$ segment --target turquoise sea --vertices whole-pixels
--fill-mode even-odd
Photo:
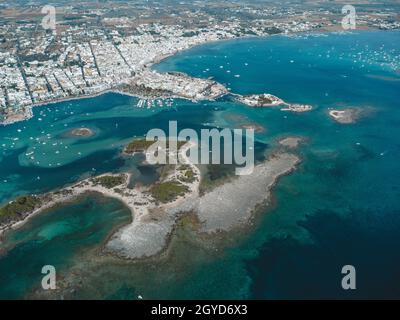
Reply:
[[[303,162],[297,171],[281,179],[274,190],[274,205],[258,215],[254,227],[217,239],[200,239],[185,227],[179,228],[174,236],[167,256],[158,261],[132,263],[100,255],[100,248],[114,229],[130,220],[130,213],[119,202],[94,195],[54,209],[33,218],[21,228],[6,234],[0,246],[0,299],[31,298],[39,290],[42,264],[54,264],[63,283],[80,283],[64,298],[123,299],[149,298],[174,299],[194,298],[259,299],[342,298],[400,298],[400,184],[400,110],[400,32],[369,32],[362,32],[241,39],[212,43],[194,48],[165,60],[154,68],[161,71],[181,71],[197,77],[211,77],[227,86],[235,93],[247,94],[269,92],[291,102],[312,104],[315,110],[302,114],[287,113],[273,108],[253,109],[224,99],[214,102],[194,103],[176,99],[172,107],[138,108],[136,98],[115,94],[107,94],[94,98],[63,102],[35,108],[34,119],[0,128],[0,203],[5,203],[22,194],[46,192],[88,176],[110,171],[131,170],[138,181],[145,183],[158,178],[155,169],[140,166],[140,159],[121,157],[121,147],[135,136],[142,136],[151,128],[168,129],[168,120],[178,120],[178,128],[237,127],[255,123],[265,129],[255,135],[261,150],[275,148],[279,137],[294,135],[306,137],[307,141],[299,150]],[[353,125],[341,125],[328,118],[327,109],[359,106],[368,110],[368,114]],[[341,287],[341,267],[353,264],[357,272],[357,290],[344,291]],[[71,138],[68,134],[70,129],[86,126],[95,132],[91,138]]]

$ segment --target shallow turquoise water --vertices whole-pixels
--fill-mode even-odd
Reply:
[[[268,213],[257,228],[241,246],[230,248],[228,257],[197,273],[198,281],[190,281],[200,285],[195,289],[200,290],[210,276],[210,268],[229,268],[232,272],[230,282],[213,277],[217,284],[211,290],[220,287],[216,296],[222,298],[224,291],[240,288],[233,296],[259,298],[345,298],[400,297],[398,267],[400,263],[399,244],[400,213],[399,194],[400,167],[398,163],[399,155],[400,113],[398,108],[400,95],[399,59],[400,49],[400,33],[365,32],[365,33],[294,38],[275,37],[263,40],[248,40],[212,44],[184,53],[165,62],[159,69],[164,70],[176,69],[198,76],[212,74],[216,80],[227,84],[236,92],[245,94],[267,92],[275,94],[290,102],[312,103],[317,110],[301,115],[280,113],[269,109],[257,110],[231,106],[253,120],[266,126],[267,132],[258,138],[271,144],[277,135],[302,135],[310,138],[307,146],[302,149],[303,163],[299,171],[283,179],[276,189],[278,207]],[[373,107],[376,112],[354,125],[344,126],[333,122],[326,115],[327,108],[343,106]],[[358,289],[349,293],[341,289],[341,267],[346,264],[353,264],[358,272]],[[215,272],[222,277],[223,270]],[[240,79],[233,75],[240,74]]]
[[[400,113],[398,107],[400,95],[400,32],[363,32],[350,34],[331,34],[327,36],[277,37],[237,40],[210,44],[192,49],[162,62],[156,69],[184,71],[194,76],[214,78],[231,88],[233,92],[245,94],[265,92],[273,93],[288,101],[312,104],[316,110],[303,114],[285,113],[275,109],[253,109],[224,100],[215,102],[195,104],[176,100],[173,108],[139,109],[135,98],[112,94],[90,99],[60,103],[35,109],[35,118],[26,122],[0,128],[0,146],[4,144],[0,158],[0,202],[4,202],[19,194],[44,191],[75,181],[83,176],[127,168],[137,172],[137,161],[119,157],[121,146],[134,136],[141,136],[154,127],[167,128],[168,120],[177,120],[179,128],[198,128],[210,126],[238,127],[244,124],[255,123],[265,127],[265,131],[257,134],[257,141],[274,147],[279,136],[300,135],[309,139],[301,151],[303,162],[298,171],[282,179],[275,190],[277,206],[258,219],[256,227],[238,242],[217,255],[199,246],[193,247],[183,234],[179,236],[169,261],[148,273],[148,268],[136,266],[121,267],[104,265],[87,281],[98,286],[96,297],[111,298],[133,298],[139,292],[146,298],[316,298],[400,297],[399,280],[400,246],[399,155]],[[354,125],[343,126],[334,122],[326,115],[328,107],[371,107],[375,111]],[[340,289],[341,267],[345,264],[354,264],[358,273],[358,290],[350,292]],[[54,225],[44,216],[37,222],[43,235],[57,243],[57,231],[65,228],[64,222]],[[92,138],[78,139],[62,138],[65,131],[82,126],[92,128],[96,134]],[[0,296],[8,296],[2,288],[15,285],[21,293],[32,284],[29,275],[19,282],[3,275]],[[18,265],[18,260],[11,255],[0,259],[0,264]],[[102,269],[112,281],[108,287],[101,283]],[[77,241],[73,251],[88,246],[83,238]],[[42,255],[48,249],[39,246],[41,252],[27,251],[33,257]],[[66,267],[74,260],[66,258],[59,264]],[[30,275],[33,269],[27,266],[20,273]],[[151,172],[143,174],[142,181],[155,174]],[[83,289],[82,297],[95,293]],[[101,242],[104,232],[91,245]],[[191,250],[191,256],[187,257],[186,251]],[[36,157],[30,160],[32,150]]]
[[[131,211],[117,201],[93,195],[74,203],[62,206],[33,218],[19,229],[8,234],[7,239],[2,245],[6,252],[0,255],[0,299],[17,299],[24,298],[31,290],[39,287],[43,276],[41,272],[43,266],[48,265],[55,266],[57,273],[62,272],[67,268],[72,266],[73,258],[91,248],[100,245],[111,231],[121,225],[128,223],[131,219]]]

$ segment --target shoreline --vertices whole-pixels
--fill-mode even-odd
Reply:
[[[32,218],[48,210],[52,209],[56,206],[62,204],[62,205],[71,202],[75,201],[76,197],[75,195],[71,195],[70,197],[64,197],[63,199],[59,199],[53,200],[43,203],[40,207],[36,208],[30,213],[29,213],[21,220],[8,223],[2,226],[0,226],[0,243],[1,245],[3,235],[9,231],[17,230],[18,229],[24,225]]]
[[[114,93],[141,99],[148,99],[149,97],[144,96],[137,94],[127,92],[114,88],[109,88],[96,93],[84,94],[79,94],[81,95],[53,99],[49,101],[45,101],[23,106],[29,114],[21,119],[19,119],[8,121],[0,121],[0,126],[4,126],[11,125],[15,123],[26,121],[34,117],[33,112],[33,108],[37,107],[41,107],[54,104],[59,103],[83,99],[88,99],[98,97],[105,94],[110,93]],[[256,38],[259,36],[246,36],[242,37],[223,39],[213,40],[206,42],[196,44],[182,50],[167,54],[155,57],[154,61],[152,61],[145,65],[142,71],[147,69],[149,71],[159,73],[166,73],[164,72],[159,72],[153,69],[154,65],[158,64],[167,59],[178,54],[194,48],[200,46],[208,44],[222,41],[226,41],[238,39],[251,38]],[[192,101],[194,100],[184,96],[170,96],[170,98],[182,99]],[[158,99],[163,99],[163,96],[159,96]],[[186,77],[192,77],[188,75],[184,74]],[[220,98],[222,95],[215,98],[216,99]],[[260,37],[269,37],[267,36],[260,36]],[[121,83],[118,85],[122,85],[125,83]],[[225,95],[230,93],[226,92]],[[218,82],[215,83],[219,84]]]
[[[229,182],[215,188],[200,198],[200,202],[198,210],[198,216],[203,225],[199,233],[213,234],[223,231],[228,232],[244,224],[245,226],[252,219],[258,206],[263,206],[270,201],[273,188],[282,176],[289,174],[295,170],[301,161],[297,155],[287,152],[275,151],[262,163],[255,166],[253,173],[247,176],[241,176]],[[253,192],[255,188],[258,192]],[[220,202],[220,206],[216,205]]]
[[[102,252],[125,260],[140,261],[159,257],[164,252],[168,250],[173,234],[178,226],[179,221],[187,215],[194,215],[199,222],[199,228],[195,233],[200,236],[212,236],[221,232],[230,232],[251,224],[259,208],[268,206],[272,198],[272,190],[282,176],[289,174],[296,169],[301,160],[297,155],[277,149],[263,162],[255,166],[253,173],[249,175],[236,177],[202,195],[200,194],[201,174],[200,169],[188,161],[187,152],[194,145],[193,141],[181,147],[180,152],[183,160],[159,182],[178,181],[186,185],[188,189],[184,194],[164,203],[160,203],[149,193],[150,187],[136,186],[132,189],[128,187],[132,173],[126,173],[113,174],[109,173],[85,179],[74,184],[40,196],[42,200],[49,199],[22,220],[6,225],[0,229],[0,240],[5,232],[18,229],[38,214],[50,210],[58,205],[63,205],[89,193],[96,193],[102,196],[118,200],[131,211],[132,221],[128,224],[122,226],[109,235],[101,248]],[[123,182],[108,188],[98,184],[97,179],[102,177],[112,178],[123,177]],[[192,171],[195,178],[189,182],[180,181],[188,167]],[[260,192],[254,192],[255,187]]]
[[[130,93],[122,90],[116,89],[108,89],[97,93],[89,94],[83,94],[79,96],[60,98],[49,101],[34,104],[23,107],[28,110],[29,115],[21,119],[14,120],[8,121],[0,121],[0,126],[8,126],[17,123],[28,121],[34,117],[33,108],[39,107],[43,107],[59,103],[63,103],[71,101],[82,100],[94,98],[99,97],[103,95],[110,94],[117,94],[134,98],[141,99],[165,99],[167,98],[189,100],[187,101],[198,102],[202,100],[193,100],[188,97],[175,95],[167,96],[151,97],[138,94]],[[230,93],[228,92],[211,99],[216,100]]]
[[[206,41],[206,42],[195,44],[185,49],[168,54],[165,54],[157,57],[146,65],[145,69],[159,73],[166,73],[164,72],[159,72],[153,69],[153,66],[160,63],[165,60],[176,55],[192,49],[198,47],[215,43],[230,41],[237,41],[249,39],[254,39],[261,40],[279,36],[286,37],[311,34],[334,34],[338,32],[342,32],[345,34],[354,32],[331,30],[309,30],[307,31],[294,32],[289,34],[281,33],[277,34],[255,35],[247,35],[229,38]],[[94,98],[109,93],[114,93],[141,99],[147,99],[148,97],[123,91],[113,88],[109,88],[96,93],[86,94],[82,94],[77,96],[58,98],[53,99],[49,101],[45,101],[31,104],[23,107],[28,109],[29,115],[25,118],[12,121],[4,121],[0,122],[0,126],[5,126],[20,122],[26,121],[34,117],[32,109],[35,107],[40,107],[65,102],[77,100]],[[392,30],[385,30],[370,29],[366,30],[355,30],[355,32],[381,31],[383,32],[394,31]],[[182,96],[172,96],[172,98],[191,100],[189,98]],[[228,92],[224,95],[228,94],[235,95],[234,93]],[[161,96],[157,98],[164,98]],[[220,96],[215,99],[221,98]],[[202,77],[197,79],[203,79]]]
[[[120,201],[131,211],[132,221],[129,225],[122,227],[110,236],[106,246],[110,243],[112,238],[117,239],[119,234],[123,234],[125,228],[134,227],[140,227],[147,224],[152,218],[152,209],[162,209],[169,212],[170,216],[175,217],[181,211],[176,209],[186,200],[198,191],[201,177],[199,169],[195,165],[191,164],[186,156],[187,151],[194,146],[193,143],[188,143],[181,147],[180,153],[183,164],[178,165],[176,169],[166,177],[162,181],[170,181],[178,178],[184,173],[180,171],[179,166],[189,166],[194,173],[195,179],[190,182],[181,182],[189,188],[186,194],[177,196],[175,199],[159,205],[148,192],[150,187],[136,187],[132,189],[128,187],[132,176],[132,173],[126,173],[116,174],[108,173],[82,180],[72,185],[38,196],[43,201],[40,206],[29,213],[21,220],[7,223],[0,227],[0,242],[6,232],[18,229],[26,223],[32,218],[41,213],[58,205],[74,201],[84,194],[91,193],[98,193],[105,197],[116,199]],[[95,184],[95,179],[103,177],[118,177],[124,177],[123,182],[110,188]],[[111,250],[113,254],[121,257],[117,250]],[[152,250],[148,256],[154,255],[159,252]],[[166,230],[165,237],[169,236],[171,230]],[[145,243],[141,249],[145,252],[147,243]],[[147,241],[151,242],[152,238],[151,234]],[[175,225],[170,223],[172,228]],[[157,231],[153,236],[158,235]],[[146,236],[146,233],[141,235]]]
[[[76,197],[85,193],[86,192],[98,192],[107,197],[112,197],[121,201],[131,210],[134,222],[136,218],[135,211],[129,203],[123,197],[115,196],[115,194],[105,190],[84,189],[79,189],[77,194],[74,193],[62,199],[56,199],[55,201],[51,201],[43,206],[35,210],[22,220],[17,222],[10,227],[0,228],[0,238],[5,230],[17,228],[22,225],[32,217],[41,212],[47,209],[49,209],[60,203],[62,203],[76,199]],[[44,106],[53,104],[81,99],[87,99],[100,96],[105,94],[112,93],[124,95],[133,97],[140,98],[140,95],[133,94],[116,89],[109,89],[96,93],[71,97],[67,97],[32,105],[30,109],[37,106]],[[152,66],[170,57],[188,50],[215,42],[228,41],[239,41],[245,39],[260,39],[260,40],[268,38],[273,35],[268,35],[264,36],[249,36],[218,40],[197,44],[191,47],[181,51],[166,55],[160,57],[150,64]],[[278,179],[282,175],[277,175],[274,179],[273,183],[268,186],[269,191],[272,189]],[[293,170],[295,170],[296,165],[301,160],[297,159],[295,162],[294,168],[289,170],[288,174]],[[170,205],[172,206],[177,206],[181,203],[177,200]],[[276,36],[289,36],[287,35],[277,34]],[[61,190],[67,190],[73,187],[68,187]],[[127,180],[131,179],[128,175]],[[183,97],[179,97],[183,99],[188,99]],[[312,33],[308,31],[306,34]],[[225,185],[220,186],[224,187]],[[296,33],[295,35],[300,33]]]

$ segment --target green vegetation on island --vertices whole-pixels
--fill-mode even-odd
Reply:
[[[35,196],[22,196],[0,208],[0,223],[6,223],[24,218],[26,215],[32,212],[41,204],[41,200]]]
[[[260,95],[258,99],[258,103],[261,105],[267,105],[273,103],[273,101],[271,99],[264,95]]]
[[[141,152],[145,152],[149,147],[153,145],[156,141],[147,141],[147,140],[143,138],[141,139],[136,139],[131,142],[127,145],[125,149],[125,153],[132,154],[132,153]],[[186,141],[179,141],[178,140],[177,145],[178,151],[185,143],[186,145]],[[169,144],[170,142],[168,138],[166,141],[166,145],[167,149],[169,148]]]
[[[184,182],[185,183],[191,183],[195,181],[197,179],[195,174],[192,169],[188,169],[184,174],[181,178],[180,176],[180,181]]]
[[[111,189],[124,183],[125,181],[125,177],[122,175],[118,175],[120,176],[103,176],[95,178],[94,178],[91,180],[94,185],[100,185],[103,187]]]
[[[187,192],[189,191],[189,188],[181,183],[177,181],[165,181],[167,182],[158,183],[153,186],[150,188],[150,192],[152,196],[155,200],[160,202],[162,203],[166,203],[170,202],[174,200],[180,196],[182,196]]]
[[[139,152],[143,152],[148,148],[156,142],[152,141],[146,141],[146,139],[137,139],[135,140],[134,140],[127,145],[125,149],[125,152],[129,154]]]

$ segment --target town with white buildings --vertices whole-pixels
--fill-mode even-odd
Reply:
[[[57,10],[55,30],[46,30],[43,26],[41,7],[22,7],[20,11],[11,8],[7,1],[0,5],[0,16],[5,20],[0,22],[0,122],[5,124],[29,118],[32,113],[31,106],[83,96],[95,95],[109,91],[119,91],[142,97],[178,97],[192,100],[215,99],[227,93],[226,88],[210,79],[198,79],[177,73],[158,73],[150,67],[164,58],[202,43],[239,37],[264,36],[273,34],[340,29],[341,12],[317,6],[306,10],[293,7],[260,7],[244,4],[230,5],[180,4],[181,11],[175,6],[150,7],[144,2],[135,3],[135,8],[128,2],[117,2],[111,16],[109,8],[98,7],[75,7],[61,1]],[[359,20],[373,24],[375,28],[388,29],[399,27],[398,13],[384,12],[378,15],[367,13]],[[130,11],[137,16],[129,19]]]

